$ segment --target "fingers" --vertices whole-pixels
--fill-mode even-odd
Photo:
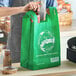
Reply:
[[[41,4],[41,1],[35,3],[40,4]]]
[[[30,2],[30,9],[34,11],[35,11],[40,8],[40,3],[42,2]]]
[[[38,8],[37,10],[39,13],[41,5],[38,5]]]
[[[30,4],[30,10],[33,10],[34,7],[33,4]]]

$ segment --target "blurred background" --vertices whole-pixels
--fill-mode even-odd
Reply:
[[[76,0],[65,0],[65,2],[67,2],[71,4],[71,8],[73,12],[73,16],[72,19],[76,19]]]
[[[59,21],[60,31],[60,35],[61,39],[60,37],[61,41],[61,58],[62,60],[66,60],[66,55],[67,41],[69,38],[76,36],[76,6],[75,6],[76,4],[76,0],[57,0],[58,4],[57,9],[58,7],[58,13]],[[1,50],[3,46],[7,44],[7,40],[8,34],[10,31],[10,16],[6,17],[1,17],[0,20],[0,52],[1,54]]]

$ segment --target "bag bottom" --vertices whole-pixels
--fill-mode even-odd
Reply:
[[[26,66],[21,64],[21,67],[26,68],[32,70],[38,70],[43,69],[50,68],[54,67],[59,66],[61,65],[60,61],[59,63],[50,64],[38,65],[30,65]]]

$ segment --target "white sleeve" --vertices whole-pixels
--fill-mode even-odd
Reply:
[[[54,4],[53,7],[57,7],[58,5],[57,0],[54,0]]]
[[[8,7],[9,5],[9,0],[0,0],[0,7]]]

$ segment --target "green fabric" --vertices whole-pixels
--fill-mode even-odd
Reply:
[[[36,22],[38,21],[37,18],[36,14],[32,11],[27,12],[23,18],[22,28],[22,32],[21,45],[21,65],[22,67],[30,69],[35,70],[46,68],[52,67],[60,65],[60,39],[59,28],[58,17],[56,8],[52,7],[49,8],[50,12],[50,15],[47,14],[46,16],[46,20],[44,21],[39,22],[41,23]],[[31,23],[30,19],[34,20],[33,21],[33,23]]]

